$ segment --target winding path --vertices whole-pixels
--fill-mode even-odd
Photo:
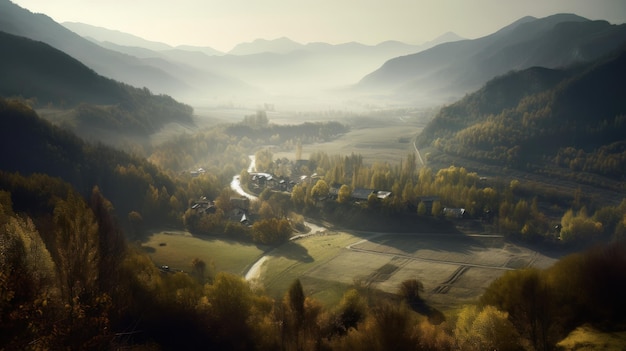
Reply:
[[[259,258],[248,270],[245,274],[245,280],[250,281],[259,278],[261,273],[260,269],[264,262],[268,259],[270,251]],[[238,194],[247,198],[251,201],[257,201],[259,197],[248,193],[241,187],[240,175],[234,175],[230,184],[231,189]],[[322,233],[328,230],[327,228],[305,221],[304,225],[310,229],[308,233],[294,236],[288,239],[292,241],[307,237],[308,236]],[[253,172],[256,170],[255,163],[255,155],[249,155],[250,160],[250,164],[248,168],[248,172]]]

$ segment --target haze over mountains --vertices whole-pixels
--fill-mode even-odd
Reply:
[[[498,31],[482,38],[443,44],[426,51],[390,60],[379,69],[364,77],[357,86],[361,89],[383,90],[400,94],[410,95],[417,94],[460,96],[476,89],[493,77],[504,74],[512,70],[520,70],[535,66],[557,68],[596,59],[614,50],[622,44],[626,37],[626,25],[612,25],[605,21],[593,21],[571,14],[561,14],[539,19],[531,17],[525,17]]]
[[[175,47],[142,39],[133,35],[80,23],[63,23],[66,27],[106,48],[140,58],[145,61],[156,60],[165,60],[192,66],[197,69],[205,69],[209,67],[213,70],[251,84],[261,90],[276,94],[292,93],[296,90],[312,92],[346,86],[353,83],[388,59],[424,50],[444,42],[463,39],[453,33],[447,33],[429,42],[419,45],[414,45],[393,41],[387,41],[373,46],[354,42],[334,45],[320,42],[316,43],[301,44],[284,37],[271,40],[261,39],[246,43],[240,43],[227,53],[223,53],[208,47],[181,46]]]
[[[261,39],[237,45],[226,54],[208,47],[181,46],[175,47],[162,43],[146,40],[130,34],[80,23],[58,24],[45,15],[32,13],[6,0],[0,2],[0,31],[45,42],[77,59],[101,75],[139,87],[146,87],[157,93],[164,93],[186,101],[200,101],[219,98],[264,101],[291,96],[314,100],[317,96],[351,99],[391,99],[402,104],[424,104],[433,105],[451,101],[479,88],[490,79],[513,70],[520,70],[534,66],[558,68],[595,59],[607,54],[623,43],[626,36],[626,25],[612,25],[605,21],[593,21],[571,14],[562,14],[541,18],[525,17],[488,36],[473,40],[463,39],[452,33],[447,33],[430,42],[418,46],[389,40],[376,45],[366,45],[354,42],[334,45],[326,43],[298,43],[285,37],[271,40]]]

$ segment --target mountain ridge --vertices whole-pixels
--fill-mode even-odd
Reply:
[[[445,43],[415,54],[395,58],[388,61],[380,68],[363,77],[354,88],[365,90],[371,89],[406,94],[441,94],[447,92],[451,95],[458,96],[477,89],[488,80],[511,70],[524,69],[533,66],[542,66],[553,68],[577,62],[571,53],[577,48],[584,48],[587,55],[586,60],[597,58],[616,48],[624,41],[618,38],[626,38],[626,25],[612,25],[605,21],[592,21],[573,14],[558,14],[538,19],[524,17],[489,35],[476,39]],[[579,31],[579,36],[563,32],[560,23],[570,23],[570,32],[586,26],[587,31]],[[542,53],[538,48],[550,51]],[[560,44],[557,51],[555,43]],[[549,62],[550,57],[555,61]]]
[[[0,6],[0,30],[14,35],[21,36],[46,43],[72,56],[100,74],[135,86],[146,87],[160,93],[175,94],[181,91],[187,91],[190,87],[180,80],[157,68],[146,65],[136,58],[117,52],[105,49],[87,40],[59,24],[49,17],[43,14],[35,14],[9,1],[1,1]]]
[[[0,57],[0,74],[3,78],[0,82],[0,96],[19,96],[33,101],[37,106],[52,106],[63,109],[76,109],[75,121],[79,127],[87,128],[96,126],[117,131],[122,134],[130,132],[149,134],[158,130],[167,123],[173,122],[192,124],[192,108],[178,102],[166,95],[154,95],[147,89],[140,89],[102,76],[67,54],[45,43],[22,37],[16,36],[0,31],[0,46],[13,48]]]
[[[626,144],[623,137],[626,133],[626,92],[621,85],[626,78],[626,44],[609,54],[594,61],[572,66],[566,69],[551,69],[538,67],[512,72],[489,81],[482,88],[451,105],[444,107],[426,127],[418,139],[420,146],[431,146],[442,152],[483,162],[504,165],[522,170],[527,169],[566,169],[600,175],[622,181],[626,172]]]

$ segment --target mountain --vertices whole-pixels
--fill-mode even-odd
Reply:
[[[222,52],[207,46],[200,46],[184,45],[180,45],[175,47],[175,49],[189,52],[200,52],[206,55],[211,56],[220,56],[225,54]]]
[[[503,165],[519,169],[550,168],[560,168],[567,171],[582,171],[623,181],[626,173],[626,90],[622,84],[626,79],[626,44],[613,53],[586,64],[581,64],[565,69],[552,69],[536,67],[507,74],[489,81],[483,88],[442,109],[423,131],[418,142],[423,146],[431,146],[442,152],[488,163]]]
[[[180,79],[194,89],[188,94],[183,94],[184,97],[191,98],[208,94],[212,95],[217,94],[244,93],[254,92],[255,89],[242,81],[223,74],[214,73],[215,69],[206,69],[213,66],[208,55],[200,51],[190,51],[173,48],[166,50],[158,51],[154,51],[147,48],[126,46],[121,45],[109,42],[103,42],[93,41],[104,48],[136,57],[141,60],[144,64],[157,68]]]
[[[257,39],[252,42],[238,44],[233,49],[228,52],[229,55],[235,55],[239,56],[266,53],[271,53],[286,54],[301,49],[302,45],[284,37],[271,40]]]
[[[77,129],[99,127],[119,133],[132,133],[149,134],[157,131],[165,124],[175,122],[186,124],[193,124],[191,107],[184,105],[165,95],[154,95],[147,90],[132,87],[101,76],[72,57],[44,43],[0,32],[0,46],[12,48],[0,56],[0,74],[3,78],[0,82],[0,96],[18,96],[35,101],[35,105],[44,106],[50,105],[61,108],[76,108],[76,115],[73,122]]]
[[[223,55],[224,53],[210,47],[205,47],[186,45],[182,45],[174,47],[164,43],[147,40],[131,34],[119,31],[77,22],[63,22],[62,25],[73,32],[78,34],[83,37],[98,43],[109,43],[121,47],[146,49],[150,52],[156,52],[174,50],[174,49],[195,52],[201,52],[209,56],[216,55]],[[138,57],[143,57],[138,55],[132,55]]]
[[[43,14],[34,14],[18,6],[7,0],[1,0],[0,5],[0,30],[14,35],[26,37],[35,40],[44,42],[72,56],[85,64],[100,74],[135,86],[146,87],[160,93],[174,94],[191,89],[188,85],[172,75],[157,68],[145,64],[136,58],[103,48],[85,39],[62,26]]]
[[[520,70],[535,66],[551,68],[563,67],[573,63],[589,61],[605,55],[620,46],[626,39],[626,25],[612,25],[605,21],[593,21],[571,14],[559,14],[539,19],[525,17],[490,35],[478,39],[449,42],[415,54],[395,58],[388,61],[380,68],[364,77],[356,86],[357,89],[370,90],[378,90],[409,95],[424,94],[458,96],[476,89],[493,77],[504,74],[512,70]]]
[[[76,22],[63,22],[61,25],[73,32],[78,34],[83,37],[88,37],[100,42],[110,42],[125,46],[134,47],[141,47],[156,51],[173,49],[172,47],[164,43],[147,40],[131,34],[115,30],[112,30],[87,24]]]
[[[74,106],[82,102],[100,104],[110,104],[119,102],[124,94],[124,89],[119,83],[101,76],[72,57],[44,43],[6,33],[0,31],[0,46],[11,49],[0,55],[0,74],[3,78],[0,82],[0,96],[22,96],[28,98],[36,98],[40,104],[64,104],[70,106]]]
[[[192,86],[199,86],[208,79],[200,73],[208,67],[224,76],[231,77],[250,84],[267,92],[291,94],[299,90],[313,91],[347,85],[378,66],[389,58],[414,52],[421,47],[394,41],[384,42],[375,46],[371,46],[353,42],[335,45],[324,43],[311,43],[302,45],[285,38],[272,41],[257,40],[253,43],[259,44],[254,51],[261,52],[238,55],[210,55],[193,47],[186,49],[176,48],[157,51],[142,47],[129,47],[110,42],[95,42],[105,48],[137,57],[146,63],[169,72],[175,72],[177,77],[181,77]],[[234,90],[242,91],[251,90],[223,80],[219,87],[224,89],[230,87]],[[245,44],[240,53],[246,53]]]
[[[171,178],[164,174],[148,161],[100,144],[98,145],[89,144],[67,131],[54,126],[42,119],[29,107],[18,102],[0,98],[0,149],[15,151],[0,153],[0,172],[18,172],[22,175],[45,174],[51,177],[58,177],[69,183],[84,196],[88,196],[94,186],[98,186],[106,197],[114,203],[116,212],[121,218],[125,218],[130,211],[140,211],[145,208],[144,203],[147,192],[154,188],[174,194],[175,186]],[[144,212],[142,215],[156,221],[162,220],[162,214]],[[44,206],[45,204],[34,202],[30,206]]]
[[[443,34],[430,41],[420,45],[423,49],[426,49],[443,43],[452,42],[463,40],[466,39],[453,32],[447,32]]]
[[[224,56],[214,56],[203,62],[196,61],[196,64],[203,64],[276,94],[315,93],[347,86],[393,57],[418,52],[421,47],[394,41],[390,41],[375,45],[366,45],[354,42],[333,45],[321,42],[309,43],[305,45],[293,42],[285,37],[271,41],[258,39],[251,43],[241,44]]]

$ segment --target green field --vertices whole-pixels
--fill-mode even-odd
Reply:
[[[285,244],[275,249],[268,254],[269,258],[263,265],[260,273],[261,277],[260,281],[262,285],[271,296],[280,297],[286,292],[290,284],[296,279],[301,279],[306,294],[315,298],[324,303],[331,304],[337,302],[351,281],[340,281],[326,277],[318,279],[308,273],[347,251],[346,246],[360,239],[348,233],[327,232],[326,234],[309,236],[309,237]],[[354,267],[349,269],[359,269],[355,265]]]
[[[213,262],[216,270],[240,275],[244,274],[248,267],[260,257],[267,248],[262,246],[214,238],[201,238],[193,236],[189,232],[172,230],[153,233],[146,242],[141,245],[156,265],[167,265],[174,269],[179,269],[185,271],[191,271],[191,263],[194,258],[199,258],[208,263]]]
[[[214,263],[216,271],[224,271],[243,276],[253,264],[266,255],[253,281],[271,296],[280,300],[295,279],[300,279],[306,294],[327,305],[336,304],[347,289],[356,284],[389,293],[395,293],[403,280],[418,279],[424,284],[424,296],[428,302],[444,310],[473,301],[481,295],[489,284],[507,270],[526,267],[544,268],[552,264],[555,260],[528,249],[506,242],[500,238],[467,236],[455,234],[357,234],[329,231],[288,242],[274,249],[225,240],[195,237],[185,231],[161,231],[153,234],[143,246],[157,265],[167,265],[174,269],[190,271],[192,259],[197,258]]]
[[[353,153],[362,155],[365,163],[371,164],[375,162],[382,162],[399,163],[406,158],[408,154],[415,152],[412,140],[420,133],[425,123],[423,119],[409,118],[402,118],[402,115],[383,119],[364,118],[350,122],[350,131],[334,140],[328,142],[302,145],[302,157],[307,160],[312,152],[324,152],[330,155],[340,154],[345,156]],[[278,151],[273,151],[276,158],[286,157],[293,160],[296,150]]]
[[[464,303],[475,301],[493,281],[507,270],[526,267],[547,268],[556,260],[520,246],[505,242],[502,238],[487,236],[468,236],[456,234],[383,234],[360,236],[343,232],[323,235],[314,235],[283,245],[269,253],[268,257],[261,267],[259,282],[272,297],[281,297],[295,278],[300,279],[307,295],[315,298],[328,306],[338,302],[345,290],[355,284],[388,293],[395,293],[403,280],[418,279],[423,283],[425,299],[439,308],[448,309]]]

